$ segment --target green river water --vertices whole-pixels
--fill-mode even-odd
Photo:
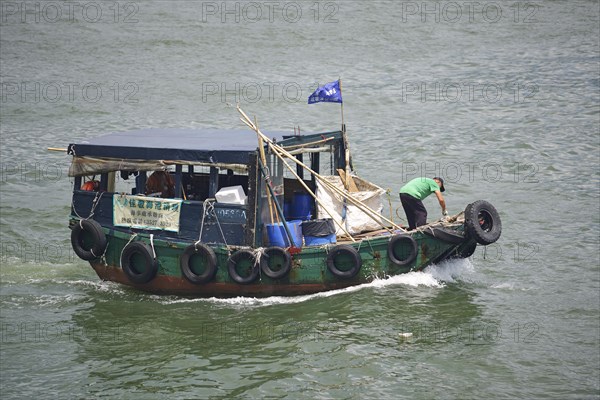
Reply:
[[[600,398],[600,47],[599,1],[469,2],[320,1],[268,2],[157,1],[114,2],[0,1],[0,131],[1,135],[0,224],[0,398],[5,399],[202,399],[206,398],[369,399]],[[473,200],[484,199],[497,206],[503,222],[502,239],[485,250],[480,246],[472,257],[359,287],[304,297],[196,299],[151,295],[98,279],[88,264],[74,256],[67,227],[72,181],[67,175],[69,156],[46,150],[105,133],[149,127],[244,128],[233,106],[237,102],[267,130],[326,131],[340,129],[339,104],[305,104],[316,85],[343,78],[344,115],[357,174],[391,190],[392,213],[395,220],[400,186],[416,176],[443,176],[449,212],[458,213]],[[433,197],[424,201],[433,219],[440,211]]]

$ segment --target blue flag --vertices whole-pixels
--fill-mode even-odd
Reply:
[[[321,87],[318,87],[314,93],[309,96],[308,100],[308,104],[311,104],[319,102],[329,102],[342,103],[342,98],[339,80],[334,82],[328,83]]]

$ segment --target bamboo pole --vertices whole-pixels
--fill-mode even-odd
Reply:
[[[260,168],[261,172],[264,176],[267,194],[267,199],[270,213],[271,223],[273,223],[273,202],[276,209],[275,212],[275,217],[278,225],[282,220],[291,248],[296,244],[290,231],[287,223],[285,220],[284,214],[275,196],[271,183],[269,175],[267,172],[266,158],[264,150],[264,144],[261,136],[257,135],[258,139],[259,151],[261,160],[260,161]],[[254,125],[258,128],[258,123],[255,116]],[[279,219],[281,214],[281,220]]]
[[[276,212],[281,216],[282,221],[282,225],[283,225],[291,247],[295,247],[296,243],[291,233],[283,212],[276,198],[272,186],[267,182],[267,189],[274,200],[274,204],[276,208]],[[268,180],[268,176],[265,170],[264,166],[261,161],[260,166],[261,173],[265,176],[265,180]],[[279,224],[279,218],[278,221]]]
[[[334,218],[332,214],[326,206],[318,199],[314,193],[297,174],[281,156],[284,164],[288,169],[296,178],[307,191],[315,200],[327,213],[332,219],[347,236],[354,242],[355,240],[349,232]],[[258,136],[262,136],[264,141],[265,137],[267,142],[271,146],[270,140],[256,127],[243,111],[238,105],[238,111],[245,117],[239,119],[258,134]]]
[[[261,161],[263,168],[267,168],[266,158],[264,150],[264,145],[262,137],[258,135],[258,144]],[[271,195],[268,188],[265,188],[267,196],[267,201],[269,209],[269,214],[271,223],[273,223],[275,219],[274,218],[272,200]],[[265,178],[267,186],[269,184],[268,180],[268,176],[269,175],[265,174]],[[255,125],[257,125],[257,122],[255,118]]]
[[[253,126],[247,115],[238,107],[238,109],[243,116],[248,119],[248,124],[242,119],[249,127],[257,132],[257,134],[262,135],[264,140],[268,143],[271,149],[275,146],[280,150],[278,151],[297,164],[301,166],[310,173],[317,179],[344,198],[345,198],[385,229],[391,232],[391,230],[382,224],[381,219],[389,223],[395,228],[404,230],[399,226],[379,213],[378,213],[363,203],[355,199],[332,184],[328,181],[324,179],[317,173],[303,163],[292,156],[284,149],[281,146],[273,144],[271,140]],[[317,198],[313,193],[313,197]],[[331,216],[331,213],[327,213]]]
[[[383,228],[390,232],[393,231],[381,223],[381,219],[385,220],[386,222],[390,222],[382,215],[373,210],[369,207],[363,203],[355,199],[344,192],[328,181],[321,177],[321,176],[311,169],[299,162],[298,164],[306,168],[308,172],[315,175],[316,178],[321,182],[328,188],[337,193],[348,200],[354,205],[366,214]],[[391,222],[392,226],[401,229],[400,227],[395,224],[396,223]],[[275,147],[270,147],[273,151],[277,153],[278,149],[273,148]],[[295,157],[285,157],[291,159],[296,161]],[[278,155],[283,159],[283,157],[280,152]],[[268,144],[271,146],[275,146],[276,145]]]
[[[385,229],[389,229],[381,223],[381,219],[389,223],[395,228],[402,229],[401,227],[397,225],[392,221],[388,219],[381,214],[372,209],[365,204],[355,199],[331,183],[302,162],[293,156],[279,145],[273,144],[271,140],[259,131],[271,149],[275,147],[278,149],[273,152],[278,151],[302,167],[310,173],[317,179],[333,191],[349,201]],[[252,126],[247,124],[247,125],[253,129]]]
[[[332,184],[327,180],[322,177],[305,164],[298,160],[294,157],[290,157],[290,155],[286,153],[286,157],[291,159],[299,165],[306,169],[308,172],[312,174],[321,182],[341,196],[347,199],[356,206],[368,215],[371,214],[370,216],[383,227],[387,229],[381,222],[376,220],[373,216],[380,218],[389,223],[394,227],[402,229],[392,221],[386,218],[382,215],[369,207],[365,204],[355,199]],[[277,147],[281,148],[280,146]]]
[[[286,167],[296,178],[322,208],[323,208],[332,219],[343,231],[354,243],[356,241],[352,236],[347,230],[347,229],[340,224],[334,217],[330,211],[321,201],[316,195],[305,183],[297,174],[295,170],[288,164],[284,157],[276,153],[282,161]],[[269,144],[271,149],[274,149],[271,144]]]
[[[300,148],[312,146],[330,141],[334,138],[333,137],[329,137],[324,139],[313,142],[304,143],[304,144],[285,146],[284,148],[287,150],[291,151],[295,149]]]
[[[323,183],[344,198],[345,198],[385,229],[390,230],[381,223],[381,219],[389,223],[394,227],[398,229],[403,229],[392,221],[383,216],[382,214],[378,213],[363,203],[355,199],[326,180],[302,162],[300,161],[280,146],[275,144],[258,129],[254,126],[249,118],[245,113],[238,105],[238,110],[248,121],[241,120],[258,134],[261,135],[268,144],[271,150],[275,147],[284,155],[289,158],[297,164],[301,166],[310,173],[318,180]]]

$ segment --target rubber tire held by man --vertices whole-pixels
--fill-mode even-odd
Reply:
[[[469,235],[478,243],[484,245],[488,245],[497,241],[501,234],[502,226],[499,214],[492,204],[483,200],[479,200],[468,205],[465,210],[465,227]]]

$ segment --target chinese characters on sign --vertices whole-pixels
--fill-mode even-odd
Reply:
[[[123,226],[142,229],[156,229],[179,232],[179,222],[182,200],[155,198],[151,198],[139,196],[123,195],[115,195],[113,198],[113,224],[116,226]]]

